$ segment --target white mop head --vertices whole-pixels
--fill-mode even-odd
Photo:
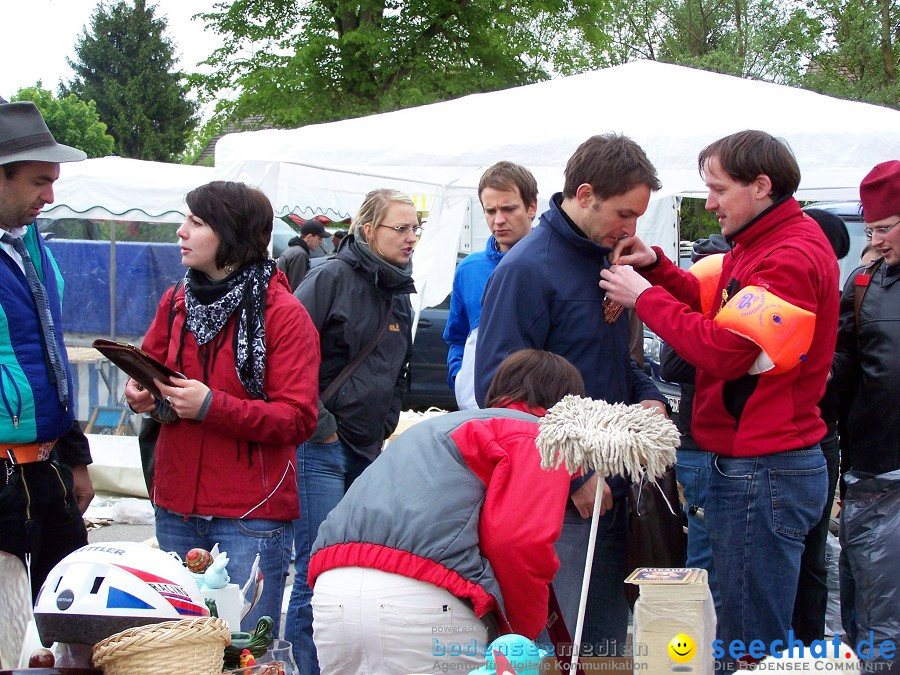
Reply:
[[[675,460],[675,450],[680,441],[679,432],[673,423],[655,411],[644,408],[640,405],[611,404],[601,401],[569,395],[552,407],[540,422],[540,430],[536,443],[542,458],[542,469],[557,468],[564,462],[569,474],[592,469],[601,477],[629,474],[637,477],[644,469],[649,480],[655,482]]]

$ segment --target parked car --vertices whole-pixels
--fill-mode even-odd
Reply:
[[[276,260],[288,246],[288,242],[295,236],[300,236],[299,227],[280,218],[275,218],[273,222],[272,243],[272,255]]]
[[[839,261],[841,289],[852,271],[858,266],[861,253],[867,242],[864,231],[865,225],[863,220],[861,203],[857,201],[850,201],[846,202],[818,202],[806,205],[803,209],[815,208],[830,212],[839,217],[847,227],[850,238],[850,245],[849,254]]]
[[[450,411],[457,410],[455,395],[447,384],[448,368],[447,364],[448,346],[442,337],[449,313],[450,300],[449,295],[440,305],[422,310],[417,327],[410,366],[410,389],[404,400],[404,409],[424,410],[430,407],[435,407]]]
[[[815,208],[830,212],[842,219],[847,227],[850,238],[850,251],[843,259],[839,260],[841,289],[851,273],[858,265],[860,255],[866,243],[860,202],[855,201],[847,202],[818,202],[806,205],[804,209]],[[680,402],[680,385],[666,381],[659,375],[659,356],[663,341],[651,331],[645,328],[644,335],[644,350],[645,368],[653,381],[666,398],[673,413],[677,414]],[[680,257],[680,266],[687,268],[690,264],[690,250],[682,249]]]
[[[660,352],[664,342],[648,328],[644,327],[643,339],[644,353],[644,369],[661,393],[665,396],[671,417],[677,416],[679,412],[681,391],[680,385],[664,380],[660,373]]]

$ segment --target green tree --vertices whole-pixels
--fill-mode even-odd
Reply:
[[[206,62],[214,68],[213,75],[193,76],[205,99],[217,101],[217,115],[231,123],[256,117],[256,121],[289,127],[386,111],[543,80],[552,72],[569,73],[599,64],[596,59],[582,52],[586,35],[598,41],[596,15],[606,7],[609,0],[223,0],[215,11],[201,16],[225,41]]]
[[[897,62],[900,57],[900,4],[895,0],[810,0],[809,9],[825,28],[826,45],[815,57],[804,80],[804,86],[827,94],[900,108],[900,80],[897,76]]]
[[[103,157],[113,153],[115,143],[113,137],[106,133],[107,127],[99,118],[93,100],[86,103],[73,94],[57,98],[49,91],[42,88],[42,84],[39,80],[35,86],[22,88],[12,97],[12,101],[31,101],[38,108],[57,142],[81,149],[90,157]]]
[[[154,17],[154,7],[147,7],[144,0],[134,0],[134,4],[121,0],[110,5],[100,3],[92,16],[90,27],[85,29],[75,43],[76,61],[69,61],[76,75],[66,88],[84,100],[94,100],[101,119],[107,123],[110,134],[115,138],[118,155],[140,159],[163,161],[171,159],[183,151],[191,132],[197,124],[195,114],[198,104],[185,98],[189,90],[182,73],[174,70],[176,63],[173,43],[164,34],[167,25],[165,19]]]
[[[734,75],[793,85],[798,84],[821,35],[822,26],[808,11],[787,0],[613,0],[616,9],[611,15],[607,28],[611,38],[611,61],[621,63],[637,58],[647,58]]]

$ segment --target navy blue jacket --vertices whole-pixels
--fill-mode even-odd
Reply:
[[[482,407],[492,377],[503,359],[512,352],[525,348],[543,349],[562,356],[576,366],[584,380],[587,395],[594,399],[631,404],[646,400],[665,400],[647,376],[632,360],[629,351],[629,319],[625,311],[613,325],[605,322],[602,304],[605,293],[599,288],[600,270],[609,267],[607,256],[612,250],[596,244],[572,229],[559,207],[561,194],[551,198],[550,209],[542,215],[538,227],[508,252],[489,279],[485,292],[476,355],[476,399]]]

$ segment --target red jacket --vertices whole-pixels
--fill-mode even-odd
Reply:
[[[341,567],[373,568],[431,583],[471,602],[477,617],[496,610],[501,628],[534,639],[547,623],[549,587],[559,565],[553,546],[561,531],[570,479],[564,468],[543,471],[535,441],[538,431],[537,418],[498,408],[451,413],[419,422],[389,444],[380,457],[359,477],[320,527],[309,566],[308,578],[311,586],[322,572]],[[524,411],[522,404],[509,406]]]
[[[805,215],[792,197],[770,209],[735,235],[733,252],[726,254],[715,298],[731,283],[734,293],[748,286],[761,286],[782,299],[816,314],[815,332],[805,360],[790,371],[777,375],[748,376],[747,372],[761,350],[754,343],[717,325],[713,320],[720,303],[715,303],[708,316],[701,315],[697,280],[658,253],[660,263],[641,272],[654,286],[640,294],[636,307],[641,319],[687,361],[697,366],[696,391],[691,429],[700,448],[728,456],[756,456],[805,448],[819,442],[827,430],[816,406],[823,395],[835,347],[838,316],[838,289],[839,271],[834,252],[817,223]]]
[[[162,426],[156,447],[156,463],[152,497],[155,504],[177,513],[237,518],[261,518],[285,521],[299,517],[296,466],[296,446],[311,436],[317,421],[319,338],[304,308],[291,294],[285,276],[277,271],[268,288],[265,312],[266,371],[263,385],[269,401],[250,399],[236,372],[232,336],[238,317],[237,310],[223,329],[226,333],[214,355],[207,383],[214,395],[206,417],[200,423],[185,420]],[[142,346],[149,354],[192,379],[205,380],[194,334],[185,331],[181,365],[175,364],[186,316],[183,287],[175,297],[171,333],[169,327],[172,288],[164,294]]]

